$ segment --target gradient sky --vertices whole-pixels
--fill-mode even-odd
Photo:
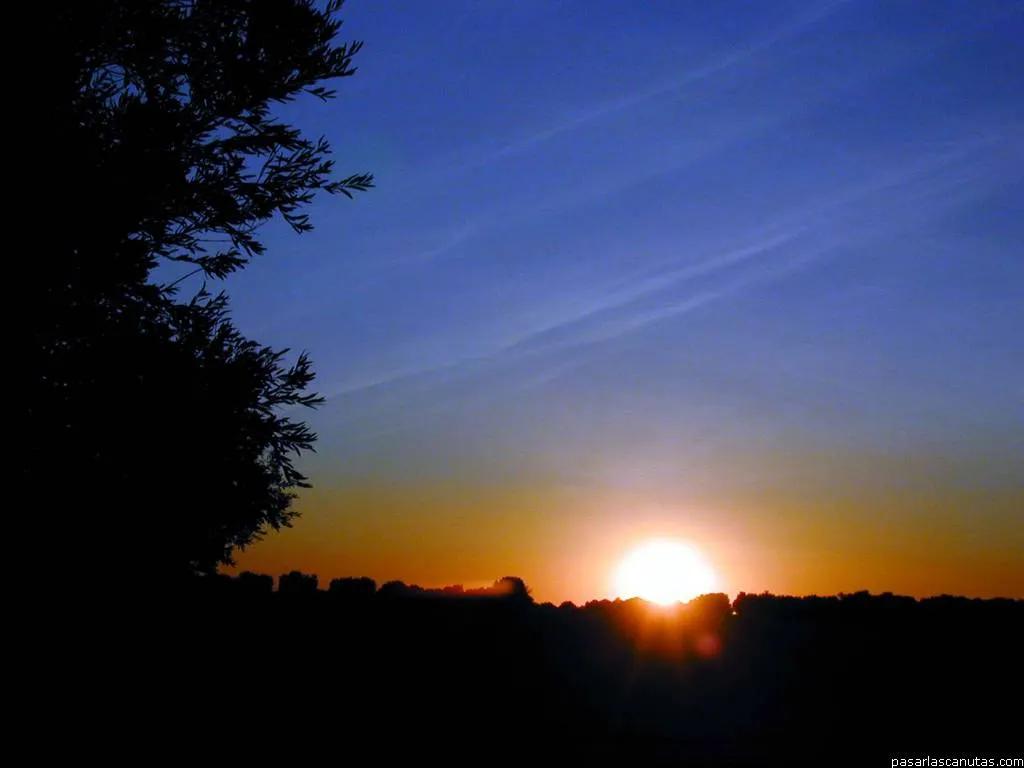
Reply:
[[[378,187],[355,201],[320,199],[311,210],[317,230],[300,238],[275,225],[265,229],[268,254],[226,283],[242,330],[267,344],[311,351],[326,404],[308,418],[319,434],[318,453],[299,462],[316,486],[299,497],[300,521],[243,554],[239,566],[274,573],[299,568],[329,578],[357,574],[429,585],[487,583],[507,573],[523,577],[541,601],[609,597],[609,574],[629,546],[652,535],[687,538],[715,564],[727,592],[831,593],[858,590],[1024,597],[1024,3],[1012,0],[696,2],[349,0],[342,36],[366,41],[356,76],[339,84],[339,98],[327,105],[306,101],[281,113],[333,142],[340,172],[374,171]]]

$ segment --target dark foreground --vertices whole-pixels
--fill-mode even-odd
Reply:
[[[123,600],[107,618],[124,629],[111,639],[96,615],[73,625],[67,640],[79,653],[71,663],[69,712],[75,712],[82,753],[132,756],[142,764],[187,758],[190,762],[255,761],[280,765],[501,764],[630,765],[888,765],[897,757],[1020,756],[1024,600],[922,599],[859,594],[828,598],[799,598],[709,595],[670,611],[636,601],[591,603],[584,607],[536,605],[523,593],[494,597],[363,589],[355,581],[336,591],[271,592],[224,580],[156,603]]]

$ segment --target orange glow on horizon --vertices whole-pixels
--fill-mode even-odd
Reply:
[[[631,548],[656,539],[693,543],[713,566],[717,591],[734,597],[740,592],[800,595],[887,591],[921,598],[944,593],[980,597],[1024,597],[1024,574],[1019,567],[1020,530],[1014,526],[1012,510],[1019,509],[1018,498],[912,494],[833,499],[826,510],[798,497],[764,494],[754,497],[666,496],[652,502],[648,494],[581,487],[550,487],[541,482],[488,486],[456,481],[446,483],[336,484],[316,478],[314,488],[301,494],[297,506],[303,514],[293,528],[270,535],[238,556],[238,569],[278,575],[294,569],[319,575],[322,588],[338,577],[369,576],[381,584],[392,579],[435,589],[449,585],[484,586],[507,574],[523,578],[537,602],[588,601],[621,597],[614,585],[614,570]],[[958,522],[957,509],[983,503],[989,514],[985,526]]]

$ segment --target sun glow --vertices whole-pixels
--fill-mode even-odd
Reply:
[[[718,579],[713,569],[700,552],[690,545],[670,540],[653,540],[639,546],[627,554],[616,569],[613,578],[613,586],[617,596],[624,599],[639,597],[648,601],[664,605],[688,601],[700,595],[714,592],[718,587]]]

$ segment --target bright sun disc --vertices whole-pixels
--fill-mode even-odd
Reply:
[[[676,602],[686,602],[700,595],[714,592],[717,588],[717,578],[711,566],[696,549],[683,543],[667,540],[654,540],[646,543],[631,551],[621,562],[614,574],[614,588],[617,596],[624,599],[639,597],[648,601],[664,605]]]

